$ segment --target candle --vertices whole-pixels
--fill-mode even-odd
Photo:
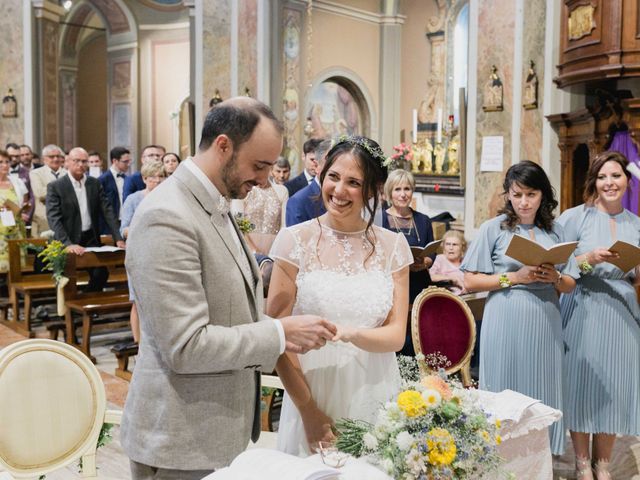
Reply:
[[[412,133],[412,141],[414,144],[417,143],[418,121],[418,114],[417,109],[413,109],[412,114],[412,126],[413,124]]]
[[[437,143],[442,143],[442,128],[443,112],[441,108],[438,109],[437,120]]]

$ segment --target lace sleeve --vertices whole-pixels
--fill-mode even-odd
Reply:
[[[394,273],[412,264],[413,262],[413,256],[409,245],[405,237],[402,233],[398,233],[396,236],[389,268],[391,273]]]
[[[274,260],[278,259],[286,262],[300,268],[302,257],[302,253],[301,242],[293,228],[285,228],[280,230],[272,245],[269,256]]]

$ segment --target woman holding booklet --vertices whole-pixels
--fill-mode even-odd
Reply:
[[[402,169],[397,169],[390,172],[384,187],[385,199],[391,206],[382,212],[382,224],[383,228],[402,233],[411,247],[424,247],[434,240],[432,225],[428,216],[416,211],[411,208],[411,203],[415,186],[415,179],[411,173]],[[409,303],[411,304],[420,292],[428,286],[431,282],[429,271],[435,257],[435,254],[414,256],[414,263],[410,266],[409,289]],[[410,324],[408,321],[405,343],[399,354],[415,356],[413,345]]]
[[[553,190],[544,171],[538,164],[524,160],[508,169],[503,183],[505,202],[499,216],[483,223],[460,268],[465,272],[464,283],[468,291],[489,291],[482,319],[480,359],[480,388],[495,392],[510,389],[535,398],[556,409],[563,409],[562,361],[564,353],[560,312],[557,292],[570,292],[575,286],[575,279],[580,275],[575,262],[571,257],[565,265],[525,265],[505,254],[512,238],[517,235],[525,237],[547,248],[565,240],[562,229],[554,220],[553,211],[557,205]],[[564,429],[561,420],[551,426],[551,446],[553,454],[561,454],[564,450]]]
[[[567,239],[579,241],[575,254],[582,274],[573,293],[562,296],[561,305],[565,342],[567,346],[565,361],[566,373],[565,417],[573,442],[576,455],[577,479],[611,479],[608,469],[616,434],[640,436],[640,310],[633,282],[636,277],[635,262],[623,262],[634,258],[624,258],[609,249],[615,242],[621,240],[635,246],[640,245],[640,218],[622,207],[622,198],[628,186],[631,176],[627,169],[627,158],[616,152],[606,152],[597,156],[590,165],[585,184],[584,204],[565,211],[557,221],[563,225]],[[626,263],[625,272],[611,262],[621,265]],[[590,435],[593,435],[592,451],[590,456]]]

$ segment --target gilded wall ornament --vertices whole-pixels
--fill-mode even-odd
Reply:
[[[591,4],[587,5],[582,5],[578,6],[569,13],[568,20],[568,30],[569,40],[576,40],[592,34],[590,33],[596,28],[596,24],[594,14],[596,7]]]

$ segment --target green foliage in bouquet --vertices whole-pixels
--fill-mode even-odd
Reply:
[[[239,212],[235,214],[234,218],[239,229],[243,234],[250,233],[254,231],[256,227],[250,220],[248,217]]]
[[[339,420],[336,424],[338,435],[336,446],[340,450],[358,457],[363,456],[393,478],[402,480],[475,479],[491,473],[490,478],[508,477],[500,471],[502,459],[496,450],[502,439],[499,434],[500,421],[489,417],[481,408],[473,391],[464,389],[458,381],[447,378],[442,368],[439,373],[420,378],[420,369],[415,359],[405,358],[400,360],[403,379],[401,390],[379,410],[375,424],[347,419]]]
[[[44,267],[46,270],[50,270],[55,281],[58,283],[63,276],[66,262],[67,255],[66,246],[61,242],[57,240],[52,240],[37,256],[43,259]]]

